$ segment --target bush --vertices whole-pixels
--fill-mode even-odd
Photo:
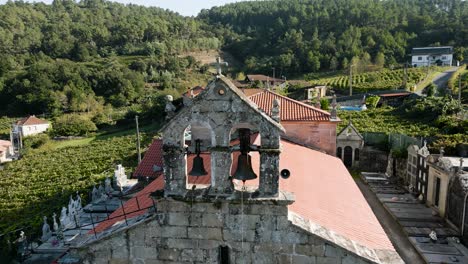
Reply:
[[[41,147],[48,143],[50,140],[49,136],[46,134],[39,134],[37,135],[29,136],[23,139],[23,147],[28,149],[33,148],[31,149],[36,149]]]
[[[80,115],[74,114],[69,115],[65,115],[57,118],[53,124],[53,129],[52,134],[55,136],[82,136],[88,134],[88,133],[97,131],[97,127],[92,121],[85,117]]]
[[[321,99],[320,101],[321,109],[325,110],[329,110],[329,102],[328,100],[324,98],[325,99]]]
[[[433,97],[437,92],[437,88],[435,84],[434,83],[430,83],[429,85],[425,87],[423,93],[424,93],[429,97]]]
[[[375,95],[376,96],[370,96],[366,98],[366,106],[370,108],[376,108],[380,99],[380,97]]]

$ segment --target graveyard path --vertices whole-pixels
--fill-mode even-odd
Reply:
[[[376,196],[369,188],[369,186],[363,183],[361,179],[356,179],[356,183],[360,189],[377,218],[391,241],[396,250],[400,256],[406,263],[417,264],[424,264],[425,262],[410,242],[407,237],[404,233],[401,227],[392,217],[382,205]]]

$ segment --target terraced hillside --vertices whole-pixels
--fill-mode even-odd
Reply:
[[[357,74],[353,74],[353,91],[358,92],[367,92],[373,90],[388,90],[402,87],[404,78],[404,70],[402,69],[394,70],[384,69],[377,71]],[[349,89],[349,75],[342,75],[333,77],[316,79],[311,81],[312,84],[331,86],[336,89],[340,89],[345,90]],[[427,68],[411,68],[407,70],[407,82],[406,87],[409,89],[420,82],[426,77],[427,72]]]

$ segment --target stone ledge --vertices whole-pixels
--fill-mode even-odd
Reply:
[[[362,245],[357,242],[336,233],[295,213],[290,211],[289,210],[288,217],[292,224],[304,230],[325,240],[333,243],[337,246],[343,248],[348,251],[373,263],[401,264],[405,263],[403,261],[396,251],[386,250],[371,249]],[[333,255],[333,252],[327,253]]]
[[[221,204],[228,201],[231,204],[239,204],[242,202],[246,205],[256,204],[269,205],[291,205],[295,200],[294,196],[292,193],[280,190],[278,196],[261,196],[257,191],[250,188],[246,191],[243,192],[236,190],[231,194],[227,195],[211,195],[208,188],[201,189],[186,190],[182,193],[167,193],[155,192],[150,194],[157,204],[165,200],[179,201],[189,203],[206,203]]]

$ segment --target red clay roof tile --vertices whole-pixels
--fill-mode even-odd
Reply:
[[[33,125],[48,124],[48,122],[40,119],[32,115],[33,116],[26,117],[21,119],[16,122],[16,125],[24,126],[25,125]]]
[[[263,92],[257,93],[248,98],[260,107],[261,109],[269,115],[271,115],[271,109],[273,104],[273,100],[276,99],[280,101],[280,115],[281,121],[330,121],[331,114],[327,112],[309,105],[281,95],[275,93],[268,90],[263,90]]]

